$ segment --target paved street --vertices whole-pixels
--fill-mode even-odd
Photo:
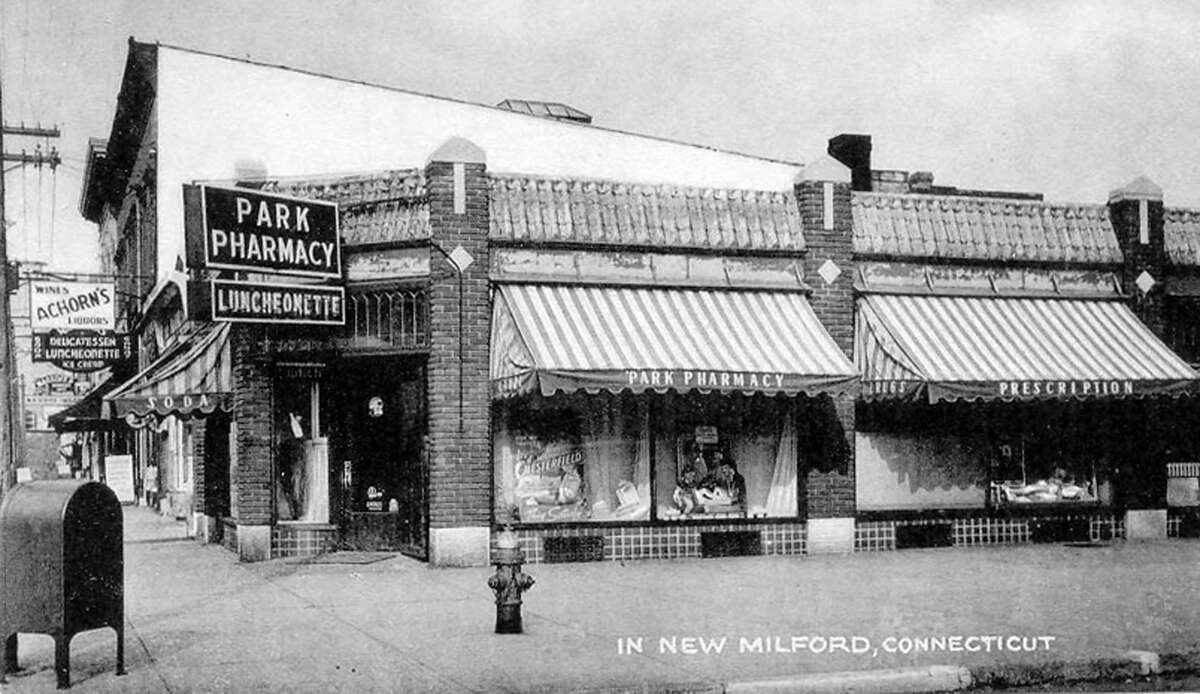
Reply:
[[[1036,546],[925,550],[833,557],[748,558],[529,566],[538,583],[526,597],[524,635],[495,636],[487,569],[436,570],[400,556],[368,564],[331,564],[284,560],[240,565],[228,551],[184,539],[182,527],[139,508],[126,509],[127,676],[115,677],[114,637],[109,630],[82,633],[72,644],[74,691],[379,691],[558,691],[675,683],[718,683],[810,672],[926,665],[1086,659],[1109,656],[1131,648],[1170,653],[1200,649],[1200,542],[1188,540],[1092,547]],[[22,636],[20,655],[24,670],[9,677],[4,693],[53,690],[53,648],[48,636]]]

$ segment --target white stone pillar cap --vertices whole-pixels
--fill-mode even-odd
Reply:
[[[1109,205],[1126,200],[1144,200],[1161,202],[1163,198],[1163,190],[1146,176],[1140,176],[1125,186],[1114,190],[1109,193]]]
[[[804,171],[797,175],[795,182],[800,183],[806,181],[828,181],[840,183],[851,183],[851,173],[849,168],[835,159],[827,155],[822,155],[805,164]]]

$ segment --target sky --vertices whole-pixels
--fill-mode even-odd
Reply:
[[[5,0],[0,3],[0,74],[4,122],[58,124],[63,164],[55,171],[6,167],[10,256],[65,271],[98,270],[96,229],[77,214],[87,138],[108,137],[130,37],[487,104],[509,98],[561,101],[591,114],[596,124],[784,160],[810,162],[823,155],[828,138],[846,131],[873,135],[873,168],[933,171],[936,184],[1040,192],[1053,201],[1104,204],[1109,192],[1144,174],[1163,188],[1168,206],[1200,207],[1200,2],[1054,2],[708,1],[669,2],[516,0],[503,2],[352,0],[231,1],[223,0]],[[7,136],[6,151],[32,150],[39,141]]]

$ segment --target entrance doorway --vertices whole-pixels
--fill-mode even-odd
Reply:
[[[336,403],[331,412],[334,471],[339,477],[339,522],[340,544],[347,549],[400,551],[423,559],[427,557],[427,498],[428,476],[424,443],[427,427],[426,361],[424,357],[395,356],[346,358],[334,371],[330,402]]]
[[[230,415],[219,410],[209,415],[204,430],[204,459],[197,462],[203,467],[204,507],[204,514],[217,520],[213,528],[214,534],[209,537],[208,542],[221,543],[224,525],[220,520],[230,515]]]

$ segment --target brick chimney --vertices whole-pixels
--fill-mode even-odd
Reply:
[[[827,154],[850,169],[851,175],[851,188],[855,191],[868,191],[872,190],[871,179],[871,158],[872,144],[870,135],[862,134],[850,134],[844,133],[831,138],[828,142]]]

